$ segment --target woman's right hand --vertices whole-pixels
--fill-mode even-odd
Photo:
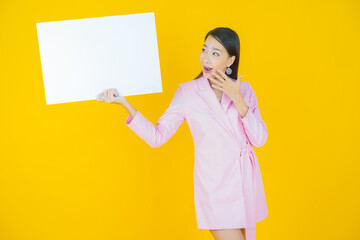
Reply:
[[[127,101],[126,98],[118,94],[117,90],[114,88],[110,88],[112,89],[107,89],[103,91],[97,95],[97,101],[103,101],[106,103],[114,103],[123,105]]]

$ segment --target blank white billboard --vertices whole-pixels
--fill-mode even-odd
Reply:
[[[154,12],[73,20],[36,23],[46,101],[46,105],[52,104],[91,100],[95,100],[98,94],[102,91],[109,88],[116,88],[121,96],[126,96],[162,92],[162,87],[156,30]]]

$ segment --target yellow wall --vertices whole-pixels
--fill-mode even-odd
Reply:
[[[261,167],[269,213],[268,218],[257,224],[257,239],[348,239],[360,239],[359,148],[359,83],[360,1],[202,1],[178,1],[173,3],[162,1],[20,1],[0,0],[1,125],[0,178],[0,240],[127,239],[139,240],[148,239],[212,239],[209,230],[197,230],[193,194],[194,144],[186,122],[163,147],[152,149],[124,124],[128,113],[120,105],[101,103],[96,100],[46,106],[36,27],[36,22],[56,21],[148,12],[155,12],[161,71],[164,92],[126,97],[134,106],[155,124],[166,109],[179,83],[192,80],[201,71],[199,58],[205,34],[211,29],[221,26],[232,28],[240,35],[241,55],[239,74],[243,75],[242,80],[250,82],[257,95],[262,116],[268,128],[269,138],[263,147],[255,149]]]

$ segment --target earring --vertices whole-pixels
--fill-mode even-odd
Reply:
[[[232,73],[232,69],[229,67],[227,67],[226,70],[226,74],[230,75]]]

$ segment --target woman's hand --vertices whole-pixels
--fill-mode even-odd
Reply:
[[[240,90],[241,83],[240,78],[241,80],[242,75],[239,75],[237,81],[233,82],[225,73],[218,69],[217,70],[216,72],[215,70],[211,73],[218,79],[213,78],[209,78],[209,79],[212,83],[213,87],[222,91],[234,101],[237,99],[242,99],[241,93]]]
[[[110,88],[112,89],[107,89],[97,95],[97,101],[105,101],[105,103],[114,103],[123,105],[127,102],[126,98],[118,94],[117,90],[114,88]]]

